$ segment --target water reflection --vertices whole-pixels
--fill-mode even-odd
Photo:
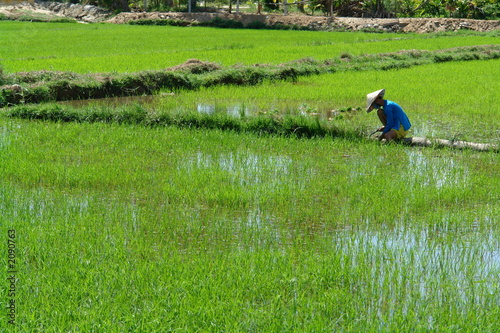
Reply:
[[[206,114],[212,115],[218,113],[226,114],[233,117],[239,118],[247,116],[253,116],[257,115],[261,113],[266,113],[266,111],[262,111],[254,105],[248,105],[243,103],[239,104],[220,105],[212,104],[198,103],[196,106],[197,113]]]
[[[462,188],[468,185],[468,172],[467,168],[455,159],[451,159],[444,157],[431,157],[424,155],[421,151],[415,150],[404,150],[408,157],[409,166],[407,178],[411,185],[416,185],[417,180],[421,187],[433,186],[439,189],[446,187],[460,187]]]
[[[331,105],[323,104],[313,104],[282,102],[272,102],[268,103],[264,106],[258,106],[257,104],[245,102],[223,102],[219,103],[201,102],[193,104],[186,104],[182,102],[169,104],[172,100],[168,100],[169,103],[164,103],[166,98],[175,97],[174,93],[163,93],[156,95],[133,96],[80,100],[62,101],[57,103],[64,105],[69,105],[76,108],[93,107],[108,107],[113,108],[134,105],[138,105],[172,111],[185,110],[189,111],[194,109],[199,113],[211,115],[218,113],[223,113],[234,117],[253,116],[263,114],[270,114],[283,115],[283,114],[319,117],[332,120],[337,117],[352,116],[360,111],[349,108],[340,110],[333,110]]]
[[[215,105],[199,104],[197,106],[197,112],[199,113],[212,115],[215,114]]]
[[[361,270],[371,283],[359,288],[365,289],[356,291],[379,296],[373,299],[369,312],[381,317],[379,302],[382,302],[393,311],[415,308],[415,302],[426,304],[445,304],[452,299],[459,302],[464,309],[473,304],[487,303],[497,292],[500,269],[500,240],[493,236],[493,230],[470,231],[464,229],[461,237],[457,237],[456,230],[450,230],[449,234],[436,237],[436,232],[432,228],[414,229],[401,227],[388,230],[341,230],[333,239],[333,251],[343,254],[348,259],[343,264],[346,270]]]
[[[1,127],[0,128],[0,149],[4,149],[8,147],[10,144],[10,133],[11,133],[10,129],[5,126]]]
[[[287,156],[274,155],[264,156],[248,152],[232,152],[217,154],[213,154],[201,152],[197,153],[187,158],[178,168],[181,172],[195,173],[199,170],[204,170],[223,171],[235,183],[242,185],[255,185],[260,184],[269,187],[277,186],[287,182],[291,172],[291,167],[293,160]]]
[[[451,159],[444,156],[430,156],[421,150],[413,149],[408,149],[399,157],[406,167],[400,169],[400,175],[405,181],[409,189],[418,189],[424,187],[433,187],[439,190],[454,188],[463,188],[470,186],[469,181],[469,172],[467,165],[456,159]],[[379,168],[373,166],[374,160],[359,158],[346,161],[346,163],[350,163],[350,178],[376,177],[381,172]],[[386,156],[377,156],[377,162],[380,166],[388,162]]]

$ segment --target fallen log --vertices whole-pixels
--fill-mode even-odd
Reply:
[[[471,142],[455,140],[435,139],[430,139],[423,137],[410,137],[406,138],[403,138],[402,143],[413,146],[431,147],[429,146],[446,147],[460,149],[470,149],[480,151],[499,151],[499,146],[495,144],[491,144]]]

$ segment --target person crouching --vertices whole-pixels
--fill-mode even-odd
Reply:
[[[401,107],[395,102],[383,99],[385,93],[385,89],[381,89],[367,95],[367,113],[371,112],[373,109],[377,109],[378,116],[383,126],[377,130],[382,132],[378,140],[384,140],[389,141],[403,138],[408,134],[411,124],[408,117]]]

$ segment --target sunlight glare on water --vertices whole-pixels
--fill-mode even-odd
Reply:
[[[249,152],[245,153],[235,152],[222,153],[218,155],[200,152],[188,157],[186,161],[179,166],[179,170],[185,172],[192,173],[198,170],[208,170],[221,171],[225,172],[228,176],[241,185],[269,184],[278,185],[287,181],[287,177],[292,173],[290,169],[293,161],[290,157],[275,155],[263,156],[255,154]]]
[[[409,165],[407,179],[409,179],[412,186],[418,181],[422,187],[432,186],[439,189],[447,187],[463,187],[468,185],[468,172],[467,168],[454,159],[448,159],[444,157],[433,157],[425,156],[421,151],[413,150],[406,150],[405,152],[408,157]]]

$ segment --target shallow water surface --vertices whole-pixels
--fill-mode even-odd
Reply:
[[[468,170],[466,166],[461,164],[458,160],[437,156],[428,156],[417,150],[406,150],[405,152],[408,157],[408,161],[409,165],[407,178],[410,180],[410,185],[414,187],[414,182],[419,181],[421,187],[425,187],[430,186],[438,188],[444,188],[463,187],[468,186]]]

